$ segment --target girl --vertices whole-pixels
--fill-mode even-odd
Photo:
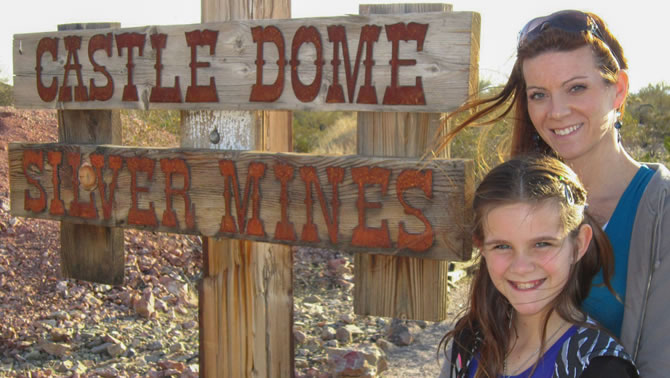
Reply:
[[[516,61],[505,87],[495,96],[465,105],[461,110],[477,110],[441,140],[444,146],[461,130],[481,122],[484,116],[493,115],[492,123],[512,113],[511,156],[531,153],[540,153],[559,157],[575,171],[588,191],[589,212],[605,231],[614,249],[615,265],[611,282],[614,292],[604,287],[602,273],[595,277],[593,287],[583,304],[584,310],[620,339],[645,377],[666,377],[670,368],[670,323],[668,293],[670,288],[670,172],[663,164],[638,163],[624,149],[620,139],[621,117],[628,92],[627,62],[622,47],[601,18],[594,14],[573,10],[566,10],[533,19],[519,32]]]
[[[556,159],[540,155],[514,159],[499,165],[487,174],[476,190],[473,204],[474,216],[473,241],[480,251],[479,267],[473,279],[468,307],[464,315],[440,343],[446,354],[447,343],[452,340],[452,351],[448,363],[444,365],[441,377],[489,377],[508,376],[531,377],[637,377],[637,371],[631,359],[620,344],[581,310],[581,303],[589,293],[592,278],[602,267],[605,285],[609,288],[613,262],[611,247],[606,237],[586,211],[586,193],[573,171]]]

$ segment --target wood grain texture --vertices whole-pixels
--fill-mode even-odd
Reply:
[[[61,220],[77,223],[250,240],[287,244],[438,259],[462,258],[468,252],[469,238],[464,234],[471,169],[471,161],[438,159],[427,161],[414,158],[386,158],[357,156],[332,156],[195,149],[142,148],[97,145],[27,144],[12,143],[9,150],[10,164],[10,198],[13,215]],[[83,170],[89,170],[94,181],[89,185],[81,179]],[[283,180],[276,175],[289,168],[293,172]],[[53,209],[58,201],[64,208],[59,211]],[[293,232],[285,234],[283,226]],[[408,239],[402,243],[403,233]],[[32,204],[41,199],[41,205]]]
[[[434,321],[444,320],[447,315],[448,293],[447,277],[449,260],[434,261],[404,256],[391,256],[375,254],[356,254],[354,265],[354,309],[357,314]],[[439,113],[379,112],[358,113],[358,154],[368,156],[397,156],[420,157],[427,151],[432,142],[430,139],[440,126]],[[451,12],[451,6],[444,4],[381,4],[377,5],[360,5],[359,12],[364,15],[415,12]],[[472,27],[470,36],[471,54],[471,65],[477,68],[479,41],[479,14],[471,13]],[[463,184],[463,205],[469,210],[473,188],[473,182],[470,175],[466,175]],[[471,247],[469,237],[464,237],[463,252],[460,256],[450,256],[453,260],[469,259]],[[469,94],[477,91],[477,73],[469,76]],[[468,224],[470,215],[467,210],[461,224]],[[443,93],[450,96],[450,88]]]
[[[61,269],[63,277],[116,285],[123,284],[125,263],[123,230],[119,228],[103,227],[92,225],[73,224],[65,221],[60,223],[60,243]],[[58,125],[59,141],[65,143],[104,143],[121,144],[121,127],[120,112],[116,110],[58,110]],[[59,30],[87,30],[115,28],[120,28],[120,23],[95,23],[93,24],[73,24],[59,25]]]
[[[308,19],[258,20],[239,20],[188,25],[150,26],[98,31],[92,30],[23,34],[15,34],[13,45],[14,93],[16,106],[27,108],[87,109],[109,109],[126,108],[149,109],[300,110],[408,111],[433,112],[453,110],[471,94],[478,69],[474,50],[478,49],[479,16],[471,12],[431,12],[423,14],[352,16]],[[278,98],[270,100],[251,101],[252,88],[257,82],[258,49],[251,30],[255,27],[266,28],[276,26],[283,37],[285,66],[280,69],[278,50],[272,42],[263,43],[262,85],[270,85],[276,82],[279,72],[283,72],[285,79]],[[344,99],[327,101],[328,91],[334,84],[333,58],[336,44],[329,40],[328,26],[342,26],[345,30],[351,68],[352,94],[348,93],[342,46],[337,49],[340,62],[337,79],[344,89]],[[379,26],[379,37],[374,41],[369,83],[377,95],[373,103],[359,103],[360,90],[366,80],[366,48],[361,51],[358,74],[354,74],[361,31],[365,25]],[[394,69],[391,64],[394,44],[389,38],[387,27],[399,23],[409,26],[413,23],[428,25],[423,44],[420,49],[416,40],[398,42],[398,59],[416,60],[416,64],[402,63]],[[92,52],[93,61],[109,73],[112,87],[111,98],[99,97],[94,100],[61,97],[60,90],[66,84],[73,88],[82,85],[90,95],[92,79],[97,87],[105,87],[110,81],[100,69],[96,72],[89,56],[90,39],[98,34],[98,49]],[[399,86],[415,87],[419,77],[426,103],[399,104],[383,98],[395,75]],[[317,49],[312,41],[297,45],[293,56],[293,41],[303,41],[303,37],[295,38],[297,31],[314,26],[321,44],[323,68],[321,80],[317,82]],[[186,39],[186,33],[210,30],[218,34],[211,53],[208,45],[197,45],[195,57]],[[209,86],[213,79],[216,99],[188,98],[188,87]],[[132,50],[132,66],[128,66],[129,47],[119,47],[118,36],[134,33],[142,39]],[[152,96],[152,90],[177,86],[175,78],[179,78],[178,99],[162,100]],[[298,96],[300,84],[317,86],[314,98]],[[166,34],[165,48],[152,47],[151,35]],[[80,37],[79,49],[66,50],[65,37]],[[38,90],[40,84],[47,88],[53,87],[59,91],[52,96],[40,96]],[[128,84],[135,85],[136,99],[123,96]],[[38,57],[39,42],[50,39],[53,43]],[[301,61],[297,68],[297,77],[292,76],[291,61]],[[190,65],[194,62],[198,63],[194,82]],[[77,77],[75,57],[81,68],[81,82]],[[111,39],[107,45],[99,39],[108,35]],[[162,67],[158,76],[156,66],[159,58]],[[224,13],[238,13],[233,9],[226,9]],[[278,12],[259,7],[273,15]],[[109,46],[109,54],[99,46]]]
[[[200,372],[203,377],[293,377],[293,344],[292,323],[293,317],[292,276],[293,254],[289,246],[223,238],[203,237],[203,245],[205,270],[201,283],[200,302]],[[267,151],[291,151],[291,113],[274,111],[200,111],[182,112],[182,147],[224,149],[232,148]],[[202,22],[237,20],[290,18],[290,0],[227,0],[201,0]]]

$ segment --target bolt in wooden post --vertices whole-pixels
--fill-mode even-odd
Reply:
[[[122,285],[124,277],[124,242],[123,229],[61,222],[61,267],[63,277],[117,285]],[[107,144],[121,144],[121,129],[120,112],[116,110],[58,110],[59,142],[64,143]],[[121,23],[79,23],[59,25],[58,31],[86,29],[119,28]],[[85,187],[80,190],[85,191]]]

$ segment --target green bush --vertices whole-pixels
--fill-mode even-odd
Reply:
[[[13,87],[5,82],[3,81],[4,82],[0,82],[0,106],[9,106],[13,105]]]

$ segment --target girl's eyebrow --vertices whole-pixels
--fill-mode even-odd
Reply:
[[[537,237],[530,240],[531,242],[548,241],[558,241],[562,239],[562,237],[558,237],[555,235],[543,235]],[[488,245],[501,244],[512,244],[508,241],[503,239],[492,239],[494,240],[489,240],[484,242],[483,245],[488,246]]]

